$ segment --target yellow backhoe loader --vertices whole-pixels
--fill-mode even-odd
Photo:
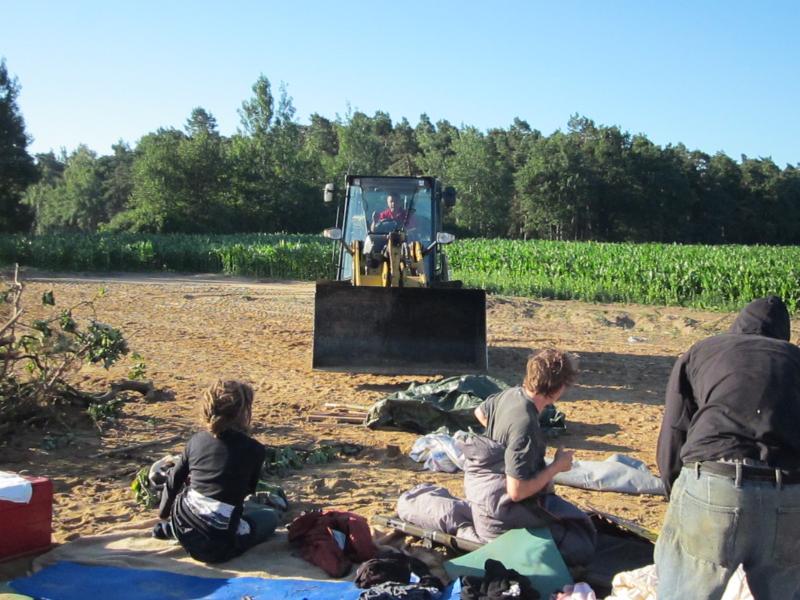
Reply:
[[[430,177],[391,177],[347,176],[343,205],[337,214],[337,227],[325,230],[324,236],[338,242],[335,254],[336,280],[317,282],[315,300],[313,369],[379,373],[465,373],[487,369],[486,328],[486,299],[484,290],[462,289],[460,281],[451,281],[447,258],[442,248],[455,239],[453,235],[442,231],[443,211],[456,203],[455,190]],[[325,202],[333,202],[333,184],[325,187]]]

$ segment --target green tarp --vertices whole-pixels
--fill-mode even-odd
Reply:
[[[416,433],[424,434],[436,431],[444,426],[451,435],[458,430],[482,432],[482,427],[474,416],[474,409],[489,396],[508,388],[508,384],[498,379],[483,375],[462,375],[422,384],[412,383],[407,390],[394,393],[378,401],[370,408],[365,422],[366,426],[374,429],[393,427]],[[555,435],[565,429],[563,413],[556,411],[554,407],[548,406],[540,416],[540,425],[550,435]]]
[[[549,598],[551,593],[561,590],[566,585],[574,582],[548,528],[536,529],[516,529],[507,532],[477,550],[445,562],[445,568],[450,577],[471,576],[484,577],[484,565],[487,559],[499,560],[507,569],[513,569],[530,580],[534,588],[545,598]]]

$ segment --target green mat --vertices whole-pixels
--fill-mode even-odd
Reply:
[[[475,551],[446,562],[444,566],[450,577],[471,576],[483,577],[485,560],[490,559],[498,560],[508,569],[513,569],[529,579],[536,590],[545,598],[553,592],[561,590],[566,585],[574,582],[548,528],[518,529],[509,531]]]

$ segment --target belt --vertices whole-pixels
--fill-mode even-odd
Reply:
[[[691,463],[685,466],[698,473],[708,473],[728,477],[735,480],[737,473],[737,468],[741,468],[741,480],[750,481],[761,481],[776,482],[780,481],[781,484],[788,485],[800,483],[800,471],[794,470],[790,471],[766,467],[757,467],[741,464],[706,461],[702,462]]]

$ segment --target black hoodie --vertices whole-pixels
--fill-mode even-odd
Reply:
[[[748,458],[759,460],[775,467],[790,470],[800,469],[800,348],[790,343],[790,321],[787,308],[780,298],[771,296],[753,301],[742,310],[728,332],[698,342],[677,360],[667,386],[664,416],[658,441],[657,460],[662,479],[668,492],[684,464],[723,459]]]

